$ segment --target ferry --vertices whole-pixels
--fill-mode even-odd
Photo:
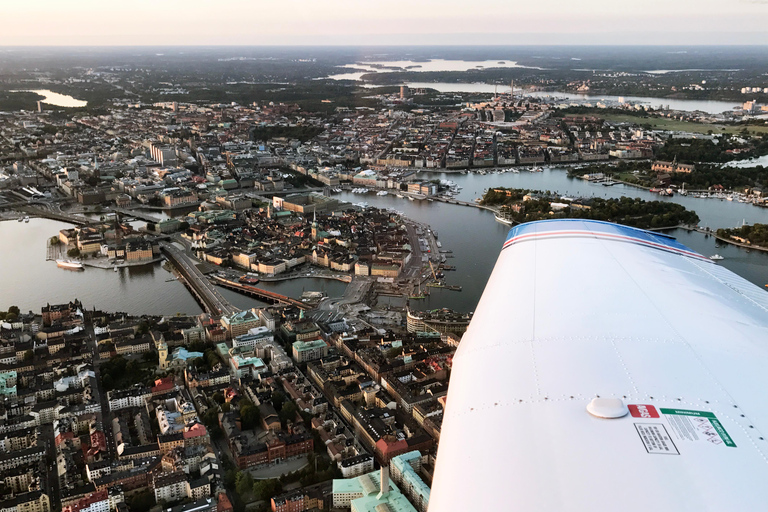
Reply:
[[[58,267],[71,270],[84,270],[83,264],[77,261],[57,259],[56,262]]]

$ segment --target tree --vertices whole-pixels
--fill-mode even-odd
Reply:
[[[273,407],[278,411],[281,410],[286,398],[282,392],[278,391],[274,391],[271,397]]]
[[[218,412],[215,407],[211,407],[204,413],[202,419],[207,428],[212,429],[213,427],[218,425]]]
[[[236,483],[236,479],[238,472],[235,468],[229,469],[224,473],[223,482],[225,488],[230,489],[234,489]]]
[[[260,420],[260,414],[259,410],[256,406],[252,405],[248,405],[244,406],[241,406],[240,411],[241,420],[243,430],[252,429],[258,425]]]
[[[213,402],[214,401],[218,404],[222,404],[226,401],[223,395],[219,390],[212,395]]]
[[[144,491],[134,495],[126,501],[131,512],[148,512],[155,504],[154,493],[149,491]]]
[[[33,360],[34,358],[34,354],[33,350],[29,349],[24,352],[24,362],[29,362]]]
[[[15,315],[17,318],[20,314],[20,309],[18,306],[14,305],[13,305],[8,308],[8,313],[11,314],[11,313]]]
[[[278,479],[270,479],[266,480],[261,480],[256,482],[252,487],[254,497],[260,500],[269,500],[282,492],[282,485]]]
[[[70,257],[76,257],[80,256],[80,251],[78,248],[74,247],[75,248],[72,248],[67,251],[67,255]]]
[[[253,490],[253,486],[254,484],[253,479],[249,472],[245,471],[241,471],[237,473],[235,485],[236,490],[241,496],[245,495]]]
[[[295,403],[291,401],[286,401],[279,412],[279,416],[284,427],[288,421],[295,422],[295,418],[298,408]]]

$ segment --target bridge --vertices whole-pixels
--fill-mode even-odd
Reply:
[[[267,302],[273,304],[277,303],[295,306],[303,310],[310,309],[310,306],[296,299],[289,297],[256,287],[235,282],[218,276],[212,278],[220,285],[226,288],[250,295]]]
[[[156,217],[147,212],[143,212],[137,208],[132,208],[128,209],[124,208],[117,208],[113,207],[110,211],[118,213],[125,217],[130,217],[144,221],[148,222],[157,223],[162,221],[162,219]],[[164,213],[158,210],[157,213]]]
[[[165,254],[182,276],[186,285],[193,293],[201,303],[209,314],[213,316],[229,315],[240,310],[229,303],[186,255],[184,252],[169,243],[160,243],[161,251]]]
[[[50,219],[77,225],[86,225],[95,221],[83,216],[72,214],[57,213],[49,209],[33,207],[34,206],[16,206],[17,211],[22,211],[33,216]]]

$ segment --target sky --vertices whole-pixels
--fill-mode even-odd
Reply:
[[[486,0],[479,2],[459,0],[132,0],[125,2],[98,0],[0,0],[0,15],[5,20],[0,36],[1,46],[58,45],[399,45],[575,44],[664,44],[698,45],[707,44],[768,44],[768,0]]]

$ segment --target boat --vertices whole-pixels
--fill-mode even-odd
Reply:
[[[716,261],[723,260],[724,258],[724,257],[718,254],[713,254],[715,255],[710,256],[710,259]]]
[[[28,223],[30,220],[29,216],[25,216],[23,220],[24,220],[25,223]]]
[[[19,217],[18,222],[23,222],[24,219],[21,217]]]
[[[77,261],[57,259],[56,261],[57,265],[61,268],[73,270],[84,270],[84,267],[82,263]]]
[[[114,268],[114,272],[118,272],[118,268],[115,264]]]

